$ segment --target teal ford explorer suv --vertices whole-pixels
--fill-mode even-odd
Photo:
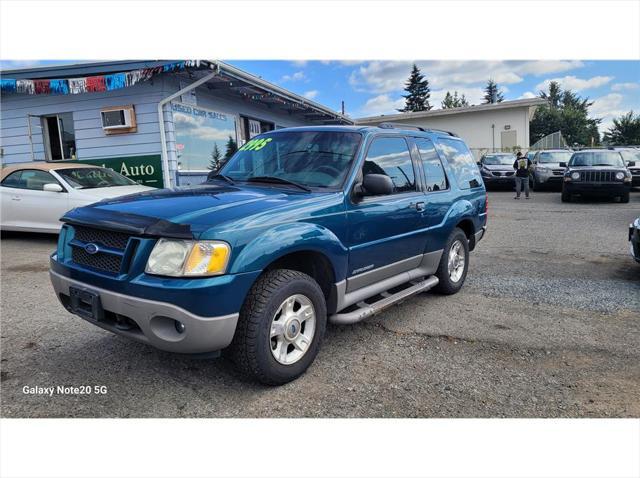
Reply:
[[[202,185],[150,191],[95,203],[66,213],[57,248],[50,261],[50,275],[55,293],[67,310],[104,329],[176,353],[213,356],[223,350],[241,370],[265,384],[284,384],[305,372],[319,351],[327,323],[353,324],[409,296],[432,288],[443,294],[455,294],[464,284],[469,264],[469,254],[486,232],[487,196],[479,170],[466,144],[451,133],[386,123],[379,127],[335,126],[288,128],[255,136]]]

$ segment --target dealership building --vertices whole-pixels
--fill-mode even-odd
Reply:
[[[284,127],[331,124],[353,124],[352,120],[322,105],[297,95],[232,66],[219,61],[174,60],[170,61],[116,61],[0,71],[0,161],[4,164],[34,161],[79,161],[109,167],[141,183],[156,187],[195,184],[204,180],[211,164],[215,164],[256,134]]]
[[[427,128],[439,129],[452,132],[465,140],[477,159],[486,152],[505,151],[513,151],[517,149],[527,150],[530,144],[529,123],[537,107],[547,103],[543,98],[533,98],[501,102],[493,104],[483,104],[466,107],[434,110],[368,117],[357,119],[355,123],[365,125],[377,125],[383,122],[394,122]]]

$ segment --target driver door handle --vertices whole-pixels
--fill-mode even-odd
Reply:
[[[419,202],[413,203],[410,203],[409,207],[411,208],[415,208],[418,212],[422,212],[424,211],[426,207],[425,202],[421,201]]]

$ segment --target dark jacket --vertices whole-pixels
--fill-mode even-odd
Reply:
[[[531,166],[531,161],[524,156],[522,156],[514,161],[513,167],[516,171],[516,176],[521,177],[528,177],[529,173],[529,169]]]

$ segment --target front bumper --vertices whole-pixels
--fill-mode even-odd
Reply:
[[[618,196],[630,190],[632,184],[623,182],[611,183],[602,183],[588,182],[573,181],[569,182],[564,182],[563,187],[569,194],[579,194],[603,196]]]
[[[66,308],[70,311],[70,287],[89,291],[98,295],[104,313],[102,317],[96,319],[77,314],[80,317],[95,325],[114,333],[146,343],[166,351],[179,353],[196,354],[218,351],[228,346],[233,338],[239,314],[237,313],[212,317],[199,316],[170,303],[139,298],[114,292],[77,281],[51,270],[50,278],[57,297]],[[175,326],[175,320],[184,324],[184,331],[180,334]]]
[[[506,186],[515,184],[515,175],[507,176],[488,176],[482,175],[483,182],[487,185],[492,185],[496,186],[498,185],[502,185]]]

